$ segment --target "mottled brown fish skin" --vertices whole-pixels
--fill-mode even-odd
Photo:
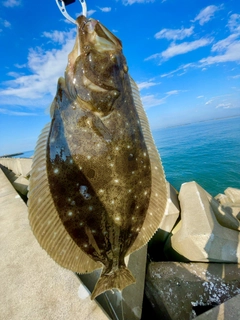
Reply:
[[[122,52],[121,42],[98,22],[94,20],[88,20],[82,16],[77,19],[79,27],[79,33],[74,50],[69,56],[69,62],[64,79],[59,80],[57,93],[51,109],[52,115],[52,121],[47,148],[47,172],[50,190],[55,207],[64,226],[69,235],[74,241],[91,259],[101,262],[104,266],[102,277],[110,275],[116,271],[125,268],[124,257],[135,240],[141,229],[148,209],[151,192],[151,171],[150,162],[138,115],[134,104],[126,62]],[[106,50],[101,50],[98,37],[101,37],[100,42],[106,43]],[[75,51],[79,52],[80,45],[80,56]]]

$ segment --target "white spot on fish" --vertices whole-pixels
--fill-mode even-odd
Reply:
[[[159,168],[155,166],[155,169],[157,169]]]
[[[73,214],[71,210],[69,213],[68,211],[68,216],[72,216]]]
[[[83,224],[83,222],[80,222],[79,225],[82,226]]]
[[[104,193],[104,190],[103,189],[99,189],[99,193]]]
[[[158,193],[156,193],[155,196],[158,197]]]
[[[91,230],[92,233],[96,233],[96,230]]]
[[[55,168],[53,172],[56,174],[60,173],[59,172],[59,169],[57,168]]]
[[[121,218],[118,216],[116,216],[115,219],[116,221],[120,221]]]
[[[88,160],[92,158],[91,157],[89,154],[87,157]]]
[[[88,207],[90,212],[91,211],[93,210],[93,207],[91,206]]]
[[[129,150],[130,146],[130,145],[128,145],[127,147]]]
[[[144,195],[147,195],[147,191],[146,192],[145,190]]]
[[[135,174],[134,170],[133,172],[132,170],[132,174]]]
[[[73,206],[76,204],[75,201],[72,201],[71,204]]]
[[[143,155],[146,156],[146,153],[144,151]]]
[[[119,150],[119,147],[116,147],[115,150]]]
[[[111,204],[114,204],[114,200],[113,201],[112,199]]]
[[[88,246],[89,245],[85,243],[83,246],[83,247],[87,248]]]
[[[80,191],[79,189],[80,194],[84,197],[85,200],[87,200],[91,199],[91,195],[86,191],[88,191],[88,187],[86,186],[82,186],[84,185],[80,186]]]
[[[117,179],[114,180],[116,184],[117,183],[120,181]]]
[[[115,165],[112,163],[110,163],[110,167],[113,167]]]

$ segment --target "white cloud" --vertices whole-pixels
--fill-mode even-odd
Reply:
[[[220,10],[222,7],[222,5],[219,6],[211,5],[209,6],[208,6],[202,10],[200,12],[195,18],[195,19],[191,21],[194,22],[199,21],[199,24],[202,25],[211,20],[213,17],[216,11]]]
[[[232,14],[229,19],[228,24],[228,28],[229,26],[230,31],[235,33],[235,32],[239,33],[240,31],[240,14]]]
[[[213,104],[211,103],[215,100],[211,99],[209,100],[204,104],[206,105]]]
[[[216,108],[221,108],[226,109],[233,108],[233,105],[230,103],[221,103],[217,105]]]
[[[172,43],[166,50],[161,53],[161,57],[165,60],[167,60],[177,55],[184,54],[188,52],[192,51],[204,46],[209,45],[212,41],[212,40],[207,38],[204,38],[190,42],[184,42],[180,44],[178,44]]]
[[[42,107],[46,108],[56,91],[56,87],[58,78],[63,75],[67,64],[67,56],[73,47],[75,39],[75,29],[73,29],[68,33],[64,33],[65,42],[59,50],[53,49],[48,51],[44,51],[39,48],[31,49],[29,50],[27,66],[31,73],[29,74],[21,75],[14,79],[1,84],[0,97],[0,105],[20,105],[28,107]]]
[[[95,13],[97,11],[95,10],[90,10],[88,11],[87,12],[87,16],[89,17]]]
[[[67,32],[61,31],[55,30],[51,32],[43,32],[42,36],[43,36],[50,39],[54,42],[61,44],[65,43],[65,39],[69,36],[69,32]]]
[[[123,4],[126,5],[131,5],[135,3],[147,3],[156,1],[154,0],[122,0]]]
[[[188,37],[193,34],[194,27],[192,26],[189,28],[183,28],[183,27],[180,29],[163,29],[157,33],[156,33],[154,37],[157,39],[160,39],[165,38],[169,40],[181,40],[187,37]]]
[[[11,23],[8,21],[1,18],[0,19],[0,24],[6,28],[10,28],[11,27]]]
[[[0,108],[0,113],[8,115],[19,116],[37,116],[37,114],[36,113],[24,112],[18,111],[14,111],[2,108]]]
[[[20,68],[18,69],[24,68],[28,65],[26,64],[21,64],[21,65],[17,63],[13,65],[18,68]]]
[[[156,83],[150,80],[149,81],[141,82],[142,83],[137,83],[137,85],[139,89],[139,90],[146,89],[150,87],[155,86],[161,83]]]
[[[142,102],[145,109],[149,109],[149,108],[158,106],[165,103],[168,98],[173,95],[180,94],[178,93],[185,91],[183,90],[172,90],[168,92],[166,92],[166,95],[162,98],[157,98],[156,96],[152,95],[148,95],[141,97]]]
[[[233,41],[231,44],[229,41],[229,45],[226,47],[223,48],[223,41],[220,46],[216,44],[215,47],[215,51],[220,49],[220,47],[222,51],[225,48],[225,52],[224,52],[221,54],[214,56],[210,56],[206,58],[201,59],[199,62],[203,65],[209,65],[218,63],[229,62],[240,62],[240,41]],[[226,40],[225,44],[227,42]]]
[[[197,99],[200,99],[205,97],[202,95],[198,96],[197,95]]]
[[[174,70],[167,73],[161,75],[161,77],[170,77],[174,74],[178,72],[183,70],[183,73],[180,74],[182,74],[186,73],[188,69],[196,67],[197,66],[193,63],[187,63],[189,64],[182,65],[178,68]]]
[[[152,107],[158,106],[164,103],[165,103],[165,101],[167,97],[161,98],[162,99],[157,98],[153,95],[145,95],[147,96],[142,96],[141,98],[143,105],[145,109],[148,109]]]
[[[169,95],[167,96],[179,94],[181,91],[182,90],[173,90],[169,91],[165,94]]]
[[[98,8],[103,12],[110,12],[111,11],[111,7],[101,7],[103,8],[99,7]]]
[[[7,0],[2,2],[3,6],[8,7],[13,7],[20,6],[21,4],[21,0]]]
[[[219,41],[213,45],[211,50],[212,52],[219,51],[223,51],[227,49],[228,47],[234,43],[235,39],[236,39],[240,36],[237,34],[232,34],[226,38]]]

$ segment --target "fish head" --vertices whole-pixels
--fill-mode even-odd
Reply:
[[[81,15],[77,20],[78,31],[74,47],[68,58],[68,64],[65,75],[66,83],[68,89],[73,99],[78,99],[82,104],[86,108],[101,115],[108,115],[114,108],[114,103],[121,95],[126,75],[128,71],[126,60],[122,52],[122,44],[120,40],[97,20],[89,19]]]

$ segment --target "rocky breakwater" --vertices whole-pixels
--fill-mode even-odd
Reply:
[[[238,312],[232,305],[228,313],[228,317],[224,318],[224,312],[218,311],[216,316],[216,308],[212,308],[221,304],[240,293],[240,236],[240,189],[228,188],[223,193],[213,197],[199,185],[195,181],[182,184],[179,194],[173,187],[169,185],[168,200],[168,206],[165,213],[165,219],[149,245],[149,252],[151,261],[148,265],[145,290],[147,297],[156,313],[156,319],[180,320],[193,319],[202,314],[200,319],[238,319]],[[233,305],[237,306],[240,301],[239,295],[237,301]],[[227,305],[223,304],[223,310],[227,311]],[[211,313],[215,312],[212,318]],[[209,309],[208,313],[203,313]]]
[[[28,192],[28,188],[30,173],[32,163],[32,159],[22,158],[8,158],[4,157],[6,158],[0,158],[0,166],[10,182],[11,182],[13,186],[18,192],[21,196],[26,197]]]

